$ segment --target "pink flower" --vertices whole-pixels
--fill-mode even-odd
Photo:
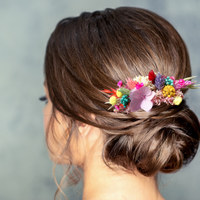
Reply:
[[[132,80],[132,79],[129,78],[125,81],[127,81],[127,85],[126,83],[127,88],[131,90],[135,88],[137,81]]]
[[[155,95],[152,100],[153,104],[156,105],[160,105],[162,103],[163,97],[159,95]]]
[[[117,85],[120,87],[122,87],[123,83],[122,81],[119,81]]]
[[[135,87],[137,88],[135,89],[139,89],[145,85],[143,83],[139,83],[137,82]]]
[[[187,86],[195,84],[195,82],[189,81],[185,81],[185,86]]]
[[[146,87],[142,87],[138,89],[136,89],[136,88],[132,90],[131,91],[129,96],[131,101],[129,107],[130,111],[133,112],[138,111],[136,110],[142,109],[146,111],[147,112],[149,112],[153,106],[153,102],[151,101],[155,94],[155,92],[150,90],[150,88]]]
[[[185,85],[185,83],[184,79],[180,79],[179,82],[180,85],[183,86]]]
[[[176,80],[174,86],[176,90],[180,89],[185,87],[185,81],[182,79],[178,80]]]
[[[181,80],[175,81],[175,89],[177,90],[183,88],[185,88],[190,85],[192,85],[196,82],[188,81],[189,80],[185,81],[184,79],[179,79]]]
[[[176,81],[174,76],[171,76],[170,79],[172,79],[174,84],[175,84],[175,80]]]
[[[175,96],[180,96],[182,99],[184,96],[181,90],[178,90],[175,92]]]
[[[118,105],[113,106],[115,107],[115,110],[116,108],[119,112],[119,108],[120,109]]]
[[[174,102],[174,97],[167,97],[163,99],[163,103],[166,103],[167,105],[172,104],[170,105],[174,105],[173,100]]]

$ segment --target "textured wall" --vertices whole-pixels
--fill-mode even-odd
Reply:
[[[171,22],[182,36],[186,43],[190,53],[193,70],[193,75],[200,77],[200,58],[199,54],[200,42],[200,11],[199,13],[200,4],[199,0],[138,0],[103,0],[99,1],[93,0],[78,1],[52,0],[5,0],[0,0],[0,72],[0,92],[1,96],[0,101],[1,112],[0,117],[0,181],[0,200],[47,200],[52,199],[56,188],[52,174],[53,165],[49,159],[44,140],[42,112],[43,105],[37,98],[44,94],[43,89],[43,63],[46,44],[50,34],[59,20],[65,17],[78,15],[83,11],[91,11],[103,9],[107,7],[130,6],[142,7],[153,11],[164,17]],[[181,200],[200,200],[200,155],[198,154],[194,161],[187,167],[175,174],[169,175],[161,175],[159,180],[161,191],[166,199]],[[194,111],[200,116],[200,110],[199,105],[200,93],[198,90],[188,92],[189,104]],[[72,193],[69,200],[82,199]],[[58,168],[59,178],[62,168]]]

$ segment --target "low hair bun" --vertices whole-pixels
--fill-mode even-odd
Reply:
[[[105,145],[105,156],[106,162],[110,162],[110,161],[131,171],[136,167],[139,172],[146,176],[150,176],[156,174],[157,172],[170,173],[178,170],[185,164],[189,163],[194,157],[198,148],[200,137],[200,125],[198,119],[194,113],[189,109],[184,100],[180,106],[172,106],[157,107],[152,110],[154,114],[145,119],[140,119],[138,124],[138,119],[133,119],[132,125],[127,129],[126,134],[107,134],[107,142]],[[162,109],[167,107],[167,111]],[[136,115],[139,119],[139,114]]]

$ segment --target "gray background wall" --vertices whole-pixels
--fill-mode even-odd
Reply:
[[[43,103],[39,102],[37,98],[44,94],[43,89],[43,64],[45,49],[47,41],[57,22],[64,17],[78,15],[83,11],[91,11],[103,9],[107,7],[130,6],[142,7],[153,11],[164,17],[174,25],[185,41],[188,47],[190,53],[193,70],[193,75],[198,75],[198,82],[200,82],[200,16],[200,0],[100,0],[71,1],[67,0],[0,0],[0,200],[48,200],[53,198],[56,187],[53,179],[52,172],[53,164],[49,159],[45,144],[43,130],[43,118],[42,113]],[[200,153],[199,153],[191,164],[176,174],[159,176],[160,189],[166,200],[200,200]],[[186,97],[190,97],[188,101],[191,109],[195,111],[200,119],[200,111],[199,104],[200,94],[199,90],[192,90]],[[71,193],[70,200],[81,199],[81,196],[77,197],[75,194]],[[58,166],[58,180],[61,176],[62,170]]]

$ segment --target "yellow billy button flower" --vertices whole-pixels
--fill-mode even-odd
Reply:
[[[163,91],[162,92],[164,97],[174,97],[175,95],[175,88],[174,87],[170,85],[166,85],[163,89]]]
[[[173,103],[176,105],[180,105],[180,104],[182,101],[182,97],[178,96],[177,95],[174,99]]]
[[[115,96],[111,96],[109,100],[109,102],[112,106],[116,105],[117,101],[117,98]]]
[[[116,94],[117,96],[117,97],[121,98],[123,95],[123,93],[117,90]]]

